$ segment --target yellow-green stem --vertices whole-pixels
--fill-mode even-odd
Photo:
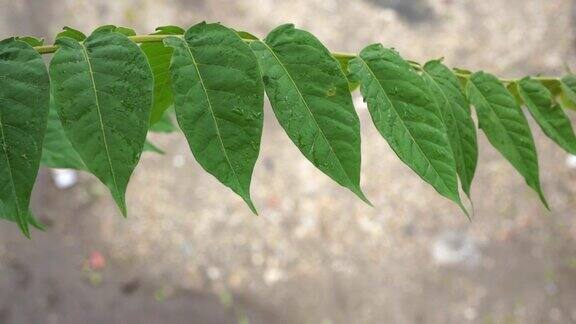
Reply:
[[[172,35],[136,35],[134,36],[128,36],[129,39],[136,43],[161,42],[165,38]],[[41,54],[48,54],[56,52],[59,47],[58,45],[47,45],[41,46],[33,47]],[[350,53],[336,52],[331,53],[335,58],[352,59],[356,57],[356,54]],[[554,82],[559,81],[559,78],[553,77],[549,77],[535,76],[534,79],[544,82]],[[457,76],[462,79],[469,79],[470,74],[457,71],[453,71]],[[519,81],[519,79],[500,79],[502,82],[507,84]],[[413,67],[417,69],[421,69],[420,64],[410,61],[410,63]],[[252,39],[243,39],[247,42],[253,41]]]

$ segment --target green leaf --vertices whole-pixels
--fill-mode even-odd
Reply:
[[[562,83],[560,80],[556,79],[546,79],[542,80],[539,80],[542,84],[545,87],[550,91],[553,97],[555,97],[559,95],[562,91]]]
[[[570,120],[561,107],[553,101],[550,91],[538,81],[530,78],[523,78],[517,85],[520,96],[533,117],[547,136],[568,152],[572,154],[576,154],[576,138]]]
[[[236,32],[242,39],[247,40],[258,40],[258,38],[254,35],[248,32],[244,31],[236,31]]]
[[[153,77],[145,57],[139,47],[125,36],[107,29],[97,29],[83,44],[69,37],[59,38],[55,43],[61,47],[55,54],[50,65],[50,72],[53,83],[52,89],[59,116],[67,136],[75,149],[81,157],[89,171],[99,178],[110,190],[123,215],[126,215],[125,192],[130,177],[139,160],[147,134],[153,91]]]
[[[525,179],[526,183],[537,192],[546,207],[548,206],[540,185],[538,161],[533,138],[526,119],[520,107],[514,98],[497,78],[490,74],[482,72],[475,72],[468,81],[467,92],[470,101],[475,106],[480,127],[486,135],[491,144],[508,160]]]
[[[134,36],[137,34],[134,29],[126,27],[120,26],[118,26],[114,31],[122,34],[126,36]]]
[[[562,90],[566,93],[567,97],[573,102],[576,102],[576,76],[574,75],[567,75],[561,79],[561,86]]]
[[[148,152],[155,153],[162,155],[166,154],[165,153],[162,149],[159,148],[151,142],[147,140],[146,141],[144,145],[143,150],[144,152]]]
[[[513,97],[520,106],[522,105],[523,101],[521,97],[517,86],[515,82],[513,82],[505,84],[506,89]]]
[[[32,36],[25,36],[21,37],[17,37],[16,40],[25,42],[26,43],[33,47],[40,46],[44,45],[44,40],[43,38],[39,38]]]
[[[33,49],[29,44],[9,38],[0,42],[0,203],[2,211],[0,217],[15,221],[26,236],[30,236],[28,225],[32,220],[29,210],[30,197],[38,172],[49,107],[49,77],[43,60],[38,52]]]
[[[475,125],[472,119],[468,101],[460,86],[460,82],[456,76],[452,71],[436,59],[425,64],[423,68],[423,78],[429,86],[434,99],[440,110],[443,121],[446,127],[449,141],[455,158],[457,171],[464,193],[470,198],[470,190],[477,163],[478,155],[478,151]]]
[[[562,106],[569,109],[576,110],[576,76],[571,74],[564,77],[560,80],[560,97]]]
[[[350,56],[337,56],[336,59],[340,65],[341,68],[343,72],[346,76],[348,81],[349,91],[352,92],[358,88],[359,86],[359,82],[355,80],[354,80],[349,71],[349,61],[354,57]]]
[[[64,168],[81,170],[85,170],[86,168],[81,158],[73,147],[70,141],[67,137],[60,121],[53,98],[50,99],[50,108],[46,132],[43,145],[43,149],[41,163],[43,166],[53,168]]]
[[[67,137],[63,128],[57,112],[58,111],[52,98],[51,97],[50,110],[48,118],[48,123],[44,140],[41,165],[51,168],[60,168],[80,170],[87,170],[80,156],[76,151]],[[164,151],[160,149],[147,140],[144,145],[143,152],[149,152],[153,153],[164,154]]]
[[[169,108],[169,109],[165,111],[160,120],[155,123],[151,125],[149,131],[159,133],[172,133],[176,131],[177,131],[177,129],[172,120],[173,110],[174,109]]]
[[[204,169],[243,198],[256,214],[255,208],[250,197],[250,185],[253,169],[258,156],[263,124],[263,86],[256,59],[251,50],[234,31],[219,24],[200,23],[187,30],[183,39],[171,36],[165,39],[166,44],[174,48],[170,69],[177,120],[188,141],[191,150],[195,158]]]
[[[104,25],[95,29],[93,33],[97,32],[106,31],[110,31],[119,33],[126,36],[135,36],[136,34],[135,30],[131,28],[113,25]]]
[[[359,119],[354,109],[346,78],[338,63],[324,46],[310,33],[297,29],[291,24],[279,26],[266,37],[265,41],[251,41],[251,48],[255,52],[262,70],[266,92],[271,103],[275,114],[280,124],[305,157],[319,169],[339,184],[349,189],[369,204],[360,187],[360,167],[361,163],[360,144],[360,128]]]
[[[361,82],[360,89],[367,104],[374,123],[381,134],[387,141],[399,158],[420,176],[424,180],[430,184],[442,195],[455,202],[467,213],[460,200],[459,194],[455,160],[443,122],[441,113],[429,92],[428,87],[420,76],[396,51],[384,48],[381,44],[373,44],[363,49],[358,56],[350,62],[350,69],[354,76]]]
[[[70,27],[66,26],[64,28],[63,26],[63,31],[57,34],[56,39],[64,37],[69,37],[74,39],[80,42],[84,41],[86,39],[86,35],[80,31]]]
[[[148,60],[154,76],[154,101],[149,124],[153,125],[161,119],[167,109],[172,105],[174,101],[171,86],[169,68],[173,50],[171,47],[166,46],[161,42],[150,42],[141,44],[141,48]],[[155,34],[160,35],[180,35],[184,32],[180,27],[174,26],[166,26],[162,27],[158,27]]]
[[[155,29],[157,33],[155,34],[174,35],[183,35],[185,31],[184,29],[178,26],[172,25],[167,25],[165,26],[160,26]]]

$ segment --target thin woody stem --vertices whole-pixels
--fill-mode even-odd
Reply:
[[[162,42],[166,37],[173,36],[178,36],[176,35],[136,35],[134,36],[128,36],[129,39],[136,43]],[[59,47],[58,45],[45,45],[43,46],[37,46],[33,48],[41,54],[48,54],[53,53],[57,51]],[[356,54],[351,53],[337,52],[333,52],[332,54],[335,58],[340,59],[352,59],[356,57]],[[556,82],[560,79],[556,77],[540,76],[534,77],[534,79],[544,82]],[[462,79],[470,79],[471,74],[460,71],[455,71],[456,76]],[[507,84],[517,82],[521,79],[500,79],[500,81]],[[418,62],[409,61],[412,67],[418,70],[421,70],[421,66]],[[253,39],[242,39],[246,42],[254,41]]]

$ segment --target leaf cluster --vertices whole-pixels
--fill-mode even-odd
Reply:
[[[394,50],[378,44],[368,45],[357,55],[331,53],[315,36],[290,24],[277,27],[262,40],[246,32],[238,31],[217,23],[200,23],[185,30],[176,26],[159,27],[154,34],[138,36],[132,29],[109,25],[98,28],[88,36],[68,26],[58,34],[54,45],[44,46],[43,40],[32,37],[12,37],[0,42],[0,217],[16,222],[25,235],[30,236],[29,226],[42,227],[29,211],[30,196],[40,165],[52,168],[70,168],[93,173],[108,189],[123,215],[128,215],[124,194],[143,151],[163,153],[145,138],[149,132],[176,132],[173,115],[197,162],[209,173],[240,196],[255,214],[257,209],[250,195],[252,173],[259,154],[263,124],[263,103],[266,94],[277,120],[297,148],[319,170],[370,205],[361,187],[361,148],[360,123],[350,93],[359,88],[376,128],[401,160],[441,195],[456,203],[468,215],[461,193],[469,198],[478,159],[477,130],[471,107],[475,108],[477,123],[493,147],[506,158],[548,207],[540,182],[536,148],[522,105],[526,108],[546,135],[569,153],[576,154],[576,137],[564,108],[576,107],[576,76],[569,75],[561,79],[529,77],[518,80],[500,80],[489,73],[450,69],[440,60],[432,60],[423,65],[407,60]],[[47,68],[40,54],[54,53]]]

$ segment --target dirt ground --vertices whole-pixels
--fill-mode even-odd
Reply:
[[[253,216],[241,200],[197,166],[182,135],[153,135],[152,140],[168,153],[163,156],[145,153],[128,189],[129,218],[123,220],[102,185],[89,175],[81,174],[78,185],[64,190],[55,187],[48,169],[41,173],[32,202],[36,214],[49,226],[45,233],[35,232],[32,242],[22,238],[13,224],[0,225],[0,323],[461,323],[576,323],[576,164],[531,122],[539,154],[542,183],[553,211],[547,212],[509,164],[490,146],[483,134],[479,133],[480,157],[472,194],[476,213],[471,222],[402,164],[373,127],[364,104],[354,95],[362,125],[362,186],[375,207],[367,206],[315,169],[300,154],[280,128],[267,105],[261,155],[253,178],[252,193],[261,216]],[[533,74],[556,75],[575,65],[574,2],[567,0],[398,0],[187,1],[181,0],[129,1],[0,1],[0,37],[23,33],[51,37],[65,24],[87,30],[105,23],[134,26],[143,34],[162,24],[190,25],[203,20],[218,21],[263,36],[279,23],[291,22],[316,34],[331,50],[356,52],[369,43],[380,42],[417,61],[443,57],[448,65],[493,72],[507,78]]]

